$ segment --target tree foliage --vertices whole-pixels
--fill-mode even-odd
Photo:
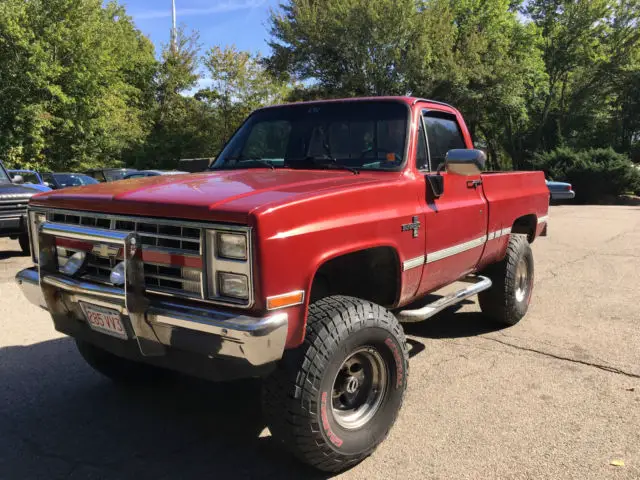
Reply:
[[[139,167],[176,168],[178,158],[213,157],[251,110],[262,106],[285,101],[364,95],[412,95],[450,102],[461,110],[476,141],[488,150],[491,168],[520,168],[538,165],[543,157],[555,163],[571,148],[580,165],[607,147],[640,163],[640,0],[285,0],[270,14],[270,56],[240,51],[234,47],[212,46],[202,53],[197,33],[178,32],[176,48],[164,47],[157,59],[151,42],[139,32],[121,4],[98,0],[0,0],[0,156],[8,165],[60,170],[124,163]],[[617,159],[587,169],[620,178]]]
[[[151,88],[156,69],[152,43],[137,30],[123,8],[112,2],[103,7],[101,0],[5,0],[0,3],[0,89],[3,106],[0,110],[0,155],[12,162],[28,167],[67,169],[117,163],[123,149],[144,141],[146,128],[145,113],[152,101]]]
[[[294,92],[295,100],[323,96],[409,94],[452,102],[463,112],[474,137],[486,146],[494,167],[523,167],[533,153],[564,145],[580,148],[613,146],[618,151],[628,153],[635,151],[640,139],[638,103],[640,35],[640,2],[636,0],[530,0],[526,2],[502,0],[286,0],[271,15],[272,54],[267,60],[268,68],[277,75],[302,81],[308,87]]]
[[[279,81],[266,71],[262,63],[262,57],[258,54],[252,54],[248,52],[238,51],[235,46],[229,46],[222,48],[215,46],[208,51],[204,58],[204,63],[211,83],[209,87],[198,92],[196,98],[207,104],[214,113],[216,119],[218,138],[218,147],[222,146],[230,137],[250,112],[261,106],[284,102],[287,97],[289,89],[285,83]]]

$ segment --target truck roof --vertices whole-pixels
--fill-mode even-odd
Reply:
[[[410,106],[418,102],[426,102],[441,105],[455,110],[455,108],[451,105],[441,101],[408,96],[371,96],[369,97],[356,97],[332,99],[324,99],[296,102],[286,103],[263,107],[257,110],[260,110],[284,107],[292,105],[318,104],[321,103],[335,103],[361,101],[392,101],[404,103]]]

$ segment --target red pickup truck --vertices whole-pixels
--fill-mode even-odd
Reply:
[[[408,348],[401,322],[420,321],[476,293],[483,313],[510,326],[525,316],[532,294],[534,267],[530,243],[546,232],[549,192],[542,172],[482,172],[486,156],[474,147],[460,112],[445,103],[414,98],[386,97],[290,104],[260,109],[249,116],[206,172],[180,176],[160,176],[53,191],[34,196],[28,209],[35,266],[16,275],[27,298],[51,312],[56,329],[75,338],[80,352],[92,367],[116,380],[137,382],[155,378],[162,367],[215,380],[253,376],[264,378],[263,407],[270,432],[303,461],[325,471],[340,471],[364,459],[386,437],[400,410],[408,378]],[[427,302],[439,288],[461,282],[454,292]]]

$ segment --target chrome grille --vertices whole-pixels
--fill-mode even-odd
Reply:
[[[56,223],[73,224],[118,231],[137,232],[143,245],[181,251],[185,253],[200,253],[200,241],[201,229],[173,224],[164,224],[160,221],[143,219],[132,219],[112,218],[92,215],[87,213],[64,213],[56,212],[49,215],[48,220]]]
[[[101,229],[137,233],[142,244],[143,251],[163,252],[191,257],[200,256],[201,229],[191,226],[184,226],[176,222],[128,217],[112,217],[84,212],[47,212],[47,220],[56,223],[80,225]],[[203,275],[201,269],[156,263],[144,262],[145,288],[151,292],[177,294],[197,298],[202,298]],[[102,256],[95,252],[90,252],[83,278],[102,283],[108,283],[111,271],[118,261],[115,257]],[[61,268],[77,249],[58,247],[58,263]]]
[[[27,208],[28,198],[23,199],[25,200],[20,201],[14,200],[0,200],[0,217],[6,218],[10,218],[19,217],[26,214]]]

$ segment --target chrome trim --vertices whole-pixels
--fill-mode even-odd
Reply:
[[[537,218],[537,222],[538,224],[543,223],[548,223],[548,219],[549,217],[550,216],[546,215]]]
[[[152,326],[157,325],[169,326],[196,331],[221,337],[223,341],[217,355],[244,358],[252,365],[259,366],[279,360],[284,352],[288,327],[288,315],[283,312],[264,317],[234,316],[222,315],[218,312],[206,311],[181,307],[174,309],[152,306],[147,313],[147,318]]]
[[[199,242],[199,255],[202,260],[202,282],[199,295],[196,300],[205,304],[218,305],[246,309],[250,308],[254,305],[255,285],[254,281],[253,250],[254,241],[252,227],[225,224],[165,219],[161,217],[152,217],[128,215],[114,215],[84,210],[71,210],[36,206],[28,208],[33,212],[53,215],[58,214],[82,216],[82,215],[111,220],[111,227],[115,228],[115,222],[119,221],[156,223],[164,225],[200,229],[200,238],[185,237],[187,241]],[[236,301],[225,297],[211,298],[208,293],[209,285],[212,280],[215,284],[215,276],[211,279],[212,275],[208,270],[208,260],[216,258],[215,252],[207,252],[205,243],[207,238],[207,231],[218,231],[234,233],[243,233],[247,236],[248,246],[248,261],[229,260],[229,262],[238,262],[248,264],[249,271],[248,276],[249,280],[250,302]],[[166,253],[174,253],[189,257],[197,257],[198,253],[193,251],[139,244],[142,250]],[[195,298],[187,292],[180,293],[149,288],[148,291],[162,295],[179,298]],[[85,226],[70,224],[57,224],[66,226],[68,225],[96,230],[100,232],[123,232],[106,228]]]
[[[223,258],[218,255],[218,243],[219,233],[229,233],[224,227],[213,229],[204,229],[205,244],[204,248],[207,253],[207,263],[202,269],[207,271],[206,299],[219,304],[244,308],[248,308],[254,305],[253,258],[253,249],[252,228],[243,226],[244,230],[236,230],[232,233],[243,233],[247,242],[247,260],[231,259]],[[220,294],[217,274],[221,272],[244,275],[248,278],[249,295],[248,299],[235,299]]]
[[[175,220],[158,217],[153,217],[130,215],[107,214],[84,210],[72,210],[51,208],[35,206],[30,209],[43,213],[47,213],[71,215],[82,215],[93,216],[99,218],[109,219],[113,221],[128,221],[151,222],[157,222],[166,225],[177,226],[191,228],[202,228],[213,229],[218,228],[226,230],[239,231],[244,231],[247,227],[230,224],[225,224],[190,221],[191,220]],[[91,227],[93,228],[110,231],[108,229],[102,229],[99,227]]]
[[[418,309],[410,310],[403,310],[395,313],[399,321],[408,323],[421,321],[431,317],[439,312],[464,300],[469,297],[488,289],[493,285],[489,278],[481,276],[468,276],[460,281],[471,282],[472,285],[452,293],[437,300]]]
[[[40,286],[39,275],[36,267],[33,267],[19,271],[16,275],[15,279],[25,297],[33,304],[42,308],[47,309],[47,305],[42,291]]]
[[[272,300],[291,295],[302,294],[301,300],[298,302],[284,306],[275,308],[267,308],[268,311],[274,311],[280,309],[289,307],[303,304],[305,299],[305,290],[295,290],[290,292],[282,294],[267,297],[265,305],[268,305],[269,300]]]
[[[46,275],[41,278],[42,284],[49,285],[65,291],[77,294],[96,295],[106,298],[124,300],[126,291],[122,288],[114,287],[102,284],[92,283],[67,277],[60,275]]]
[[[40,225],[40,233],[46,235],[93,242],[98,242],[116,244],[124,246],[126,239],[130,234],[117,231],[102,229],[98,229],[94,227],[86,227],[70,224],[61,224],[48,221]]]
[[[490,232],[485,236],[466,242],[449,247],[417,257],[412,258],[403,262],[403,272],[420,266],[426,263],[427,264],[438,261],[480,246],[489,241],[511,234],[511,227]]]
[[[487,237],[485,234],[484,236],[477,238],[473,240],[456,245],[437,251],[427,254],[426,263],[430,263],[444,259],[449,257],[466,251],[483,245],[487,241]]]
[[[288,314],[280,312],[262,317],[254,317],[197,306],[189,306],[174,302],[154,299],[150,304],[136,304],[130,308],[127,304],[127,292],[123,289],[90,283],[67,277],[46,274],[41,280],[36,267],[17,272],[16,280],[28,300],[38,306],[48,308],[53,317],[74,314],[70,304],[77,304],[81,301],[92,303],[117,310],[128,317],[141,352],[145,356],[164,355],[167,347],[171,346],[174,328],[211,335],[216,346],[215,355],[244,359],[254,366],[259,366],[279,360],[284,352],[288,328]]]
[[[510,226],[509,228],[501,229],[488,233],[487,237],[487,241],[493,240],[501,237],[502,236],[508,235],[512,232]]]
[[[406,271],[420,266],[424,264],[426,258],[425,254],[420,256],[416,257],[410,259],[403,262],[403,271]]]

